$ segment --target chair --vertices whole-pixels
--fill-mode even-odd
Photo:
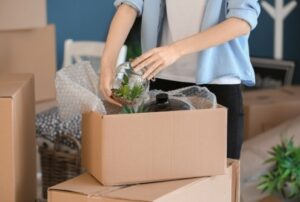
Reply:
[[[106,42],[88,41],[73,41],[72,39],[68,39],[65,41],[64,48],[64,57],[63,66],[67,66],[76,63],[83,61],[90,61],[92,66],[96,73],[99,73],[100,69],[99,69],[101,61],[101,57],[104,49],[105,43]],[[127,50],[127,46],[123,45],[121,49],[117,60],[117,65],[121,64],[121,63],[125,62],[126,58]]]

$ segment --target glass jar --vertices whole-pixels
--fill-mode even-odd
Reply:
[[[143,97],[147,92],[149,88],[149,82],[147,79],[143,79],[142,77],[144,72],[141,70],[136,72],[132,67],[130,62],[125,62],[117,67],[116,72],[115,79],[113,84],[112,91],[113,95],[112,96],[114,99],[122,104],[133,104],[137,102],[138,100],[143,99]]]

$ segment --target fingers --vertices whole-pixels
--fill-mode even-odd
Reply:
[[[149,68],[147,67],[149,67],[154,63],[158,61],[156,60],[159,60],[158,56],[154,55],[152,55],[146,59],[135,67],[133,68],[137,71],[138,71],[142,69],[146,69],[145,70]]]
[[[121,104],[113,99],[112,99],[111,95],[112,97],[112,92],[110,88],[106,88],[101,86],[101,92],[104,98],[109,102],[113,104],[121,107],[123,105]]]
[[[161,73],[159,72],[163,69],[163,65],[162,65],[158,67],[157,67],[154,72],[151,73],[147,78],[148,80],[152,80],[158,73]]]
[[[148,78],[146,79],[150,80],[150,76],[152,76],[152,78],[158,73],[159,73],[163,66],[163,63],[160,61],[158,61],[155,63],[147,69],[148,70],[144,73],[143,77],[144,79]]]
[[[138,65],[148,58],[153,55],[154,51],[154,49],[151,50],[145,53],[139,57],[137,58],[131,63],[132,67],[136,68]]]

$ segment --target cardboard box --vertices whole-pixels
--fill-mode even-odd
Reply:
[[[244,131],[245,139],[249,139],[287,120],[295,117],[300,114],[300,87],[294,87],[290,86],[290,87],[281,88],[276,90],[262,90],[252,91],[244,93],[244,115],[245,113]]]
[[[88,174],[84,174],[78,177],[65,182],[50,188],[48,191],[48,202],[62,202],[60,201],[68,202],[135,202],[139,201],[148,202],[152,202],[156,201],[163,202],[239,202],[239,161],[232,161],[226,170],[226,174],[212,177],[207,177],[165,182],[144,184],[128,186],[112,187],[101,185],[98,181]]]
[[[18,202],[22,201],[31,202],[35,201],[36,195],[36,155],[35,132],[34,90],[34,84],[33,75],[11,75],[0,74],[0,155],[0,202]]]
[[[51,99],[55,99],[55,85],[54,80],[56,69],[56,52],[55,29],[54,25],[50,25],[40,29],[16,31],[10,31],[0,32],[0,74],[5,73],[33,73],[35,77],[35,83],[36,101],[42,101]]]
[[[7,30],[12,30],[27,29],[38,28],[46,26],[47,22],[46,1],[47,0],[2,0],[0,2],[0,31]]]
[[[195,177],[209,176],[221,174],[224,174],[226,166],[227,146],[227,109],[220,106],[218,108],[186,111],[159,112],[151,113],[129,114],[101,115],[95,112],[88,113],[83,116],[82,154],[83,164],[86,169],[104,185],[114,185],[129,184]]]

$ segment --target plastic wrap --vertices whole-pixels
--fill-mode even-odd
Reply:
[[[215,108],[217,105],[217,101],[216,96],[205,87],[201,87],[194,85],[196,86],[192,86],[179,89],[172,91],[166,92],[170,97],[174,99],[175,98],[185,102],[191,105],[191,109],[202,109]],[[149,94],[151,99],[154,99],[155,97],[158,93],[162,93],[164,91],[153,90],[155,91],[150,91]]]
[[[67,120],[79,114],[92,111],[98,112],[102,114],[107,114],[103,103],[98,96],[98,77],[95,72],[92,68],[89,62],[82,62],[76,64],[65,67],[58,71],[56,75],[56,81],[57,99],[59,106],[59,111],[62,119]]]

